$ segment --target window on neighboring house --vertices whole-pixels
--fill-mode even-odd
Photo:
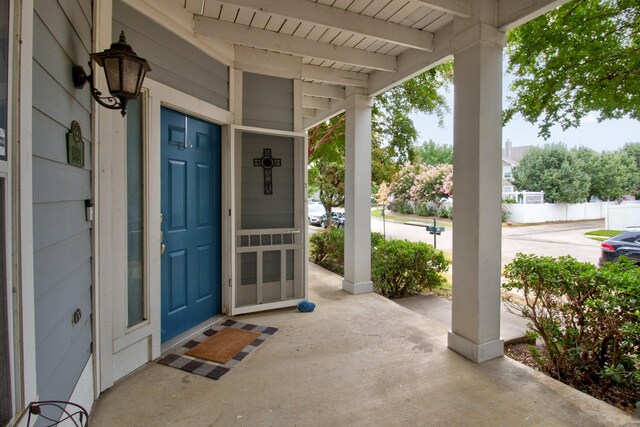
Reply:
[[[512,186],[503,186],[503,192],[508,193],[510,193],[514,191],[514,187]]]
[[[512,167],[510,166],[503,166],[503,177],[506,179],[510,179],[512,176]]]

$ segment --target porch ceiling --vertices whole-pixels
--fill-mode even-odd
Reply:
[[[300,78],[303,82],[305,128],[309,127],[342,111],[344,95],[354,92],[375,95],[447,59],[452,54],[453,20],[474,20],[481,2],[477,0],[155,0],[123,0],[134,7],[155,9],[171,19],[191,20],[184,27],[199,39],[214,43],[223,43],[232,46],[234,65],[240,69],[253,69],[285,77]],[[563,0],[496,0],[497,10],[495,26],[502,30],[509,29],[567,1]]]

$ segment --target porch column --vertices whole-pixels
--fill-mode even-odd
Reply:
[[[344,252],[344,271],[343,290],[352,294],[368,293],[373,291],[373,285],[371,279],[371,245],[370,241],[371,223],[371,116],[372,98],[362,95],[354,94],[345,100],[346,109],[345,118],[345,141],[346,145],[345,162],[345,229]]]
[[[503,355],[503,341],[500,336],[501,220],[501,185],[502,159],[501,155],[502,67],[502,48],[505,36],[494,27],[480,22],[460,32],[454,40],[454,77],[455,81],[454,108],[454,194],[452,328],[448,336],[448,347],[475,362],[486,361]]]

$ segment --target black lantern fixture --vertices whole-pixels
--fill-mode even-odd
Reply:
[[[110,109],[120,109],[122,116],[125,116],[128,99],[135,99],[139,96],[146,73],[151,70],[146,60],[137,56],[130,45],[126,41],[124,31],[122,31],[117,42],[112,43],[110,48],[102,52],[90,54],[91,59],[89,63],[91,74],[87,75],[81,65],[74,65],[72,70],[73,80],[75,87],[81,89],[86,82],[90,83],[92,96],[101,105]],[[104,96],[95,87],[94,75],[92,65],[92,61],[104,69],[110,96]]]

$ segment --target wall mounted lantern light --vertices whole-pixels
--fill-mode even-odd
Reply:
[[[135,99],[139,96],[146,73],[151,70],[146,60],[137,56],[130,45],[126,41],[124,31],[122,31],[117,42],[112,43],[110,48],[102,52],[90,54],[91,59],[89,63],[91,74],[87,75],[82,66],[74,64],[72,72],[74,86],[79,89],[83,88],[86,82],[90,82],[91,94],[100,105],[110,109],[120,109],[122,116],[125,116],[128,99]],[[110,96],[102,96],[102,93],[95,88],[94,74],[92,64],[93,60],[104,69]]]

